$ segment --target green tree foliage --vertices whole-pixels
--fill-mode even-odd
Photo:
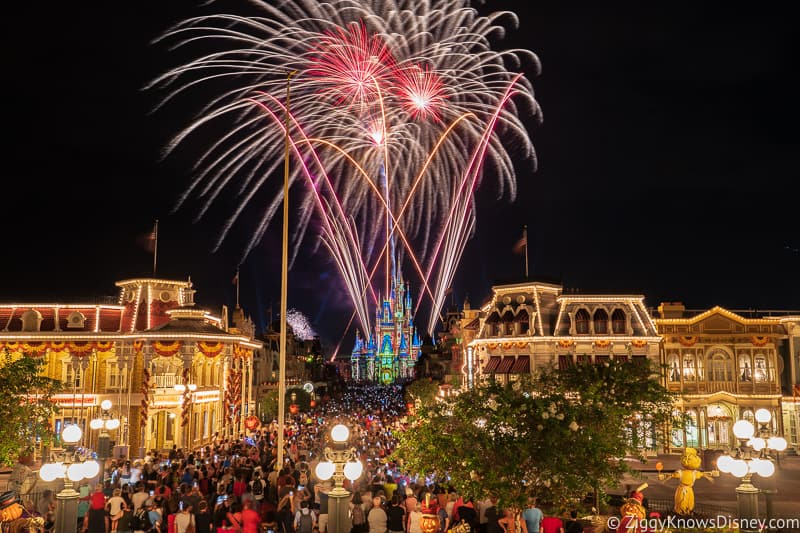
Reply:
[[[417,405],[428,406],[434,403],[438,389],[439,381],[429,379],[417,379],[405,387],[404,393],[406,402]]]
[[[278,390],[274,389],[268,391],[258,399],[260,412],[262,419],[270,420],[277,419],[278,415]],[[289,407],[292,403],[292,394],[295,394],[295,403],[298,405],[301,412],[309,411],[311,398],[310,394],[301,388],[292,388],[286,390],[285,401],[286,414],[289,412]]]
[[[524,505],[528,496],[537,496],[541,501],[561,504],[581,497],[599,487],[615,483],[628,468],[623,458],[639,451],[631,435],[635,424],[646,422],[661,434],[671,421],[673,398],[659,382],[651,365],[612,361],[603,365],[578,365],[559,371],[551,369],[506,385],[490,381],[450,399],[424,406],[411,421],[410,428],[401,434],[396,456],[410,472],[435,475],[439,479],[446,479],[461,493],[479,498],[489,495],[498,496],[501,505]]]
[[[31,450],[37,437],[47,444],[53,434],[49,423],[50,417],[58,409],[51,399],[53,395],[61,390],[61,382],[42,375],[41,372],[45,363],[43,359],[26,356],[14,360],[7,349],[0,365],[0,464],[12,465],[20,454]]]

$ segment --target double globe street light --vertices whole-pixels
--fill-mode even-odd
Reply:
[[[324,460],[319,462],[315,469],[316,476],[323,481],[333,478],[335,487],[328,493],[329,501],[329,533],[347,533],[351,530],[348,502],[350,494],[344,487],[344,478],[354,482],[362,476],[363,466],[354,447],[347,447],[347,442],[349,438],[349,430],[344,424],[336,424],[331,431],[331,437],[333,441],[333,447],[325,447],[323,454]]]
[[[69,425],[62,431],[61,438],[67,448],[62,452],[53,454],[53,461],[43,464],[39,471],[39,475],[44,482],[51,482],[60,478],[64,479],[63,489],[56,496],[57,503],[55,527],[54,533],[75,533],[77,528],[77,508],[79,493],[73,489],[73,482],[96,477],[100,471],[100,466],[96,460],[86,460],[87,454],[83,451],[77,449],[76,445],[81,439],[83,433],[78,425]]]
[[[738,420],[733,427],[734,434],[740,443],[733,456],[725,454],[719,457],[717,461],[717,467],[720,472],[729,473],[742,480],[736,489],[739,518],[744,519],[749,523],[753,523],[759,517],[758,506],[758,495],[761,491],[752,484],[751,480],[753,473],[765,478],[770,478],[775,472],[775,465],[770,455],[771,451],[779,452],[785,450],[787,446],[786,440],[779,436],[770,436],[767,426],[772,417],[770,411],[762,408],[756,411],[755,418],[759,426],[757,436],[755,426],[748,420]],[[746,527],[741,531],[750,531]]]
[[[98,458],[104,461],[111,456],[110,441],[110,436],[108,431],[116,429],[120,427],[120,420],[112,416],[110,411],[113,405],[111,401],[106,399],[102,401],[100,405],[101,409],[101,416],[90,421],[90,428],[94,430],[101,430],[98,437],[97,454]]]

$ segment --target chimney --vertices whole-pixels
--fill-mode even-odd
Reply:
[[[683,318],[685,309],[684,303],[680,302],[662,302],[658,307],[658,311],[661,319],[662,318],[668,319],[673,318]]]

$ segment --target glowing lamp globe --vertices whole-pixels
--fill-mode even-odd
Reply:
[[[99,429],[103,427],[104,423],[102,419],[92,419],[90,422],[90,428],[95,430]]]
[[[763,438],[755,437],[749,440],[748,443],[755,451],[760,451],[767,446],[767,442]]]
[[[756,473],[762,477],[766,478],[770,477],[774,474],[775,470],[774,464],[770,460],[760,459],[759,458]]]
[[[726,473],[730,473],[733,459],[730,455],[721,455],[717,460],[717,467],[720,472]]]
[[[72,444],[79,442],[82,436],[82,431],[78,425],[69,425],[64,428],[61,434],[62,440],[66,443]]]
[[[754,432],[754,428],[753,424],[746,420],[740,420],[735,423],[733,427],[733,431],[736,437],[743,440],[749,439],[753,436]]]
[[[63,475],[63,465],[60,463],[46,463],[39,469],[39,475],[42,480],[46,482],[50,482],[55,480]]]
[[[67,470],[67,475],[71,481],[76,481],[80,480],[85,477],[84,470],[84,463],[72,463]]]
[[[781,437],[770,437],[768,440],[768,447],[773,450],[780,452],[780,451],[784,451],[787,447],[787,443],[785,439]]]
[[[748,466],[747,462],[741,459],[733,459],[731,463],[731,468],[730,473],[736,477],[741,478],[745,476],[748,472]]]
[[[348,441],[349,435],[349,430],[346,425],[341,424],[337,424],[332,428],[331,432],[331,436],[334,441],[339,443]]]
[[[120,425],[120,420],[118,419],[110,419],[105,422],[105,427],[110,430],[112,430],[117,429]]]
[[[335,471],[335,466],[332,462],[328,461],[322,461],[317,464],[315,470],[316,476],[320,479],[324,481],[330,479],[333,475]]]
[[[194,383],[190,383],[188,386],[188,389],[192,392],[196,391],[197,387],[198,386]]]
[[[755,416],[756,421],[762,424],[765,424],[770,421],[771,417],[771,413],[767,409],[761,408],[756,411]]]
[[[352,462],[347,462],[344,467],[344,474],[347,479],[354,481],[360,478],[363,471],[363,464],[359,461]]]
[[[107,411],[111,409],[112,407],[112,402],[107,399],[102,401],[100,405],[103,410]]]
[[[93,478],[99,474],[100,469],[99,462],[91,460],[84,463],[83,467],[83,471],[85,478],[89,479]]]
[[[174,390],[180,393],[181,393],[185,392],[186,388],[186,386],[182,384],[179,383],[174,385]]]

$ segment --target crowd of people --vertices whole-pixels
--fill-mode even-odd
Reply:
[[[327,533],[331,482],[315,479],[314,468],[330,438],[330,428],[341,422],[351,429],[349,444],[355,448],[366,470],[358,481],[345,484],[353,495],[347,506],[350,533],[423,533],[423,515],[436,517],[436,533],[466,531],[465,524],[475,533],[577,533],[577,521],[543,516],[533,501],[527,510],[498,510],[493,499],[478,501],[427,480],[410,476],[388,459],[397,445],[397,436],[406,423],[406,409],[401,386],[352,385],[310,411],[292,415],[284,428],[284,462],[277,465],[278,426],[276,421],[248,435],[233,439],[214,439],[214,443],[195,450],[172,449],[168,454],[152,452],[137,460],[108,461],[101,483],[92,489],[83,486],[78,511],[78,532],[96,533]]]

